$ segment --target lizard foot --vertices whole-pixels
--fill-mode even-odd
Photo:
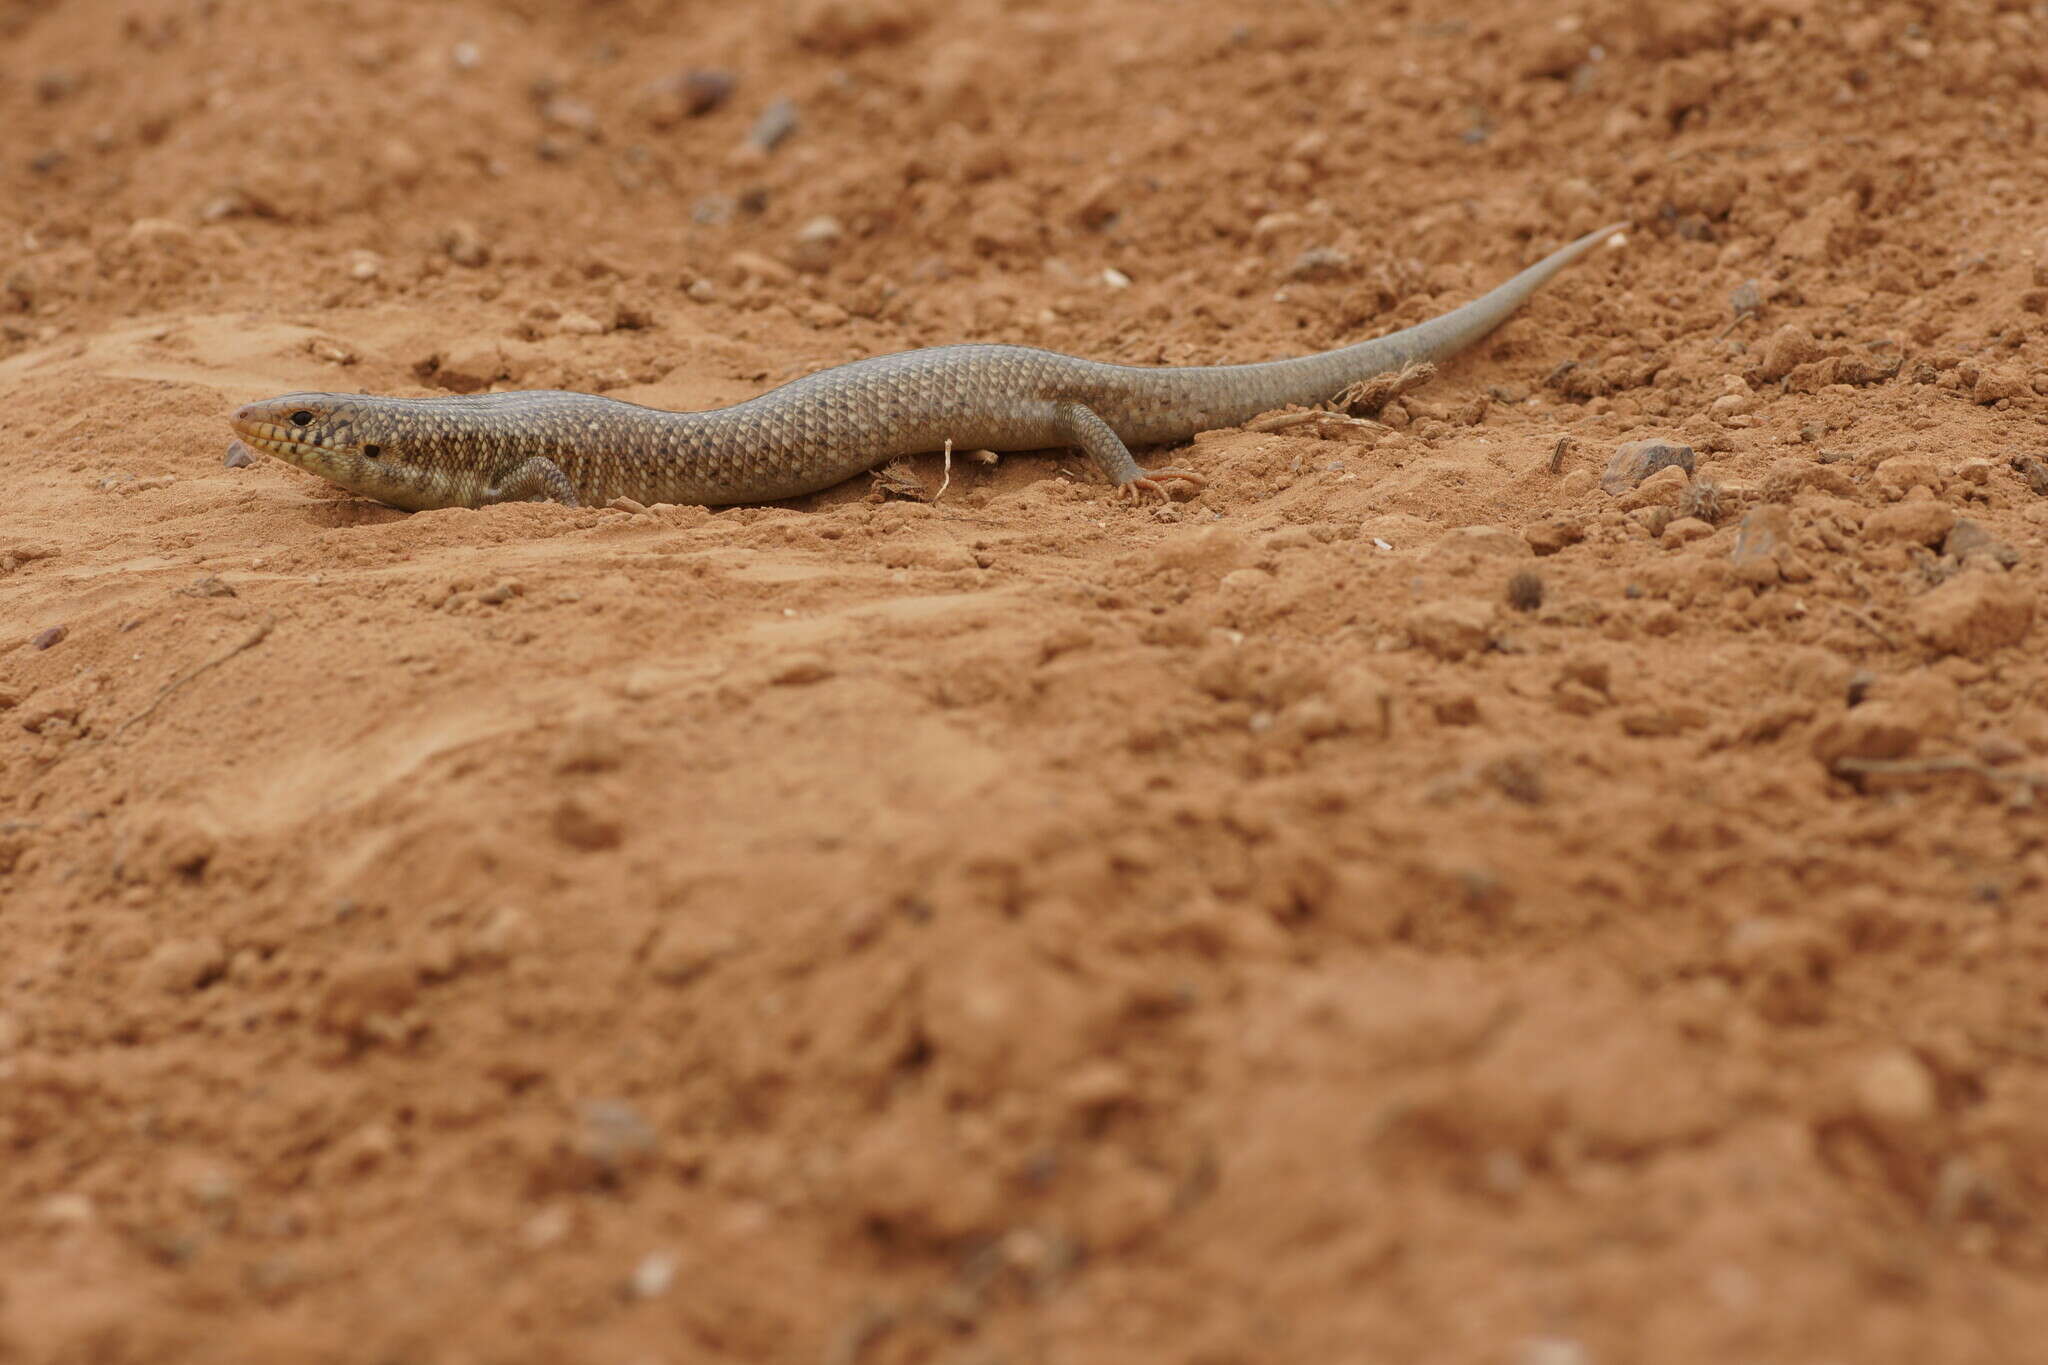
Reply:
[[[1170,466],[1153,469],[1139,469],[1139,476],[1117,487],[1118,496],[1140,499],[1146,494],[1156,494],[1164,501],[1172,501],[1167,485],[1168,481],[1181,481],[1198,490],[1205,486],[1206,478],[1193,471]]]

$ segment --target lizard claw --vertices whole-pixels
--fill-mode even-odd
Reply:
[[[1138,477],[1118,486],[1116,491],[1119,496],[1140,499],[1146,494],[1156,494],[1164,501],[1171,501],[1171,496],[1166,485],[1168,481],[1183,481],[1198,490],[1205,486],[1206,479],[1195,472],[1177,467],[1163,467],[1155,469],[1140,469]]]

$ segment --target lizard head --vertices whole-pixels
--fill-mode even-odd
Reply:
[[[300,392],[248,404],[235,411],[230,423],[242,443],[320,476],[352,492],[408,510],[457,505],[461,499],[446,470],[438,477],[425,463],[432,454],[434,427],[408,420],[405,401],[345,394]]]

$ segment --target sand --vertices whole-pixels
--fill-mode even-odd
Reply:
[[[1485,1363],[2025,1361],[2048,1333],[2048,684],[2040,608],[2048,502],[2048,9],[2024,3],[1393,4],[938,0],[7,4],[0,16],[0,1361]],[[1120,502],[1071,451],[941,462],[771,508],[394,512],[275,461],[224,463],[234,405],[299,388],[415,394],[568,386],[676,408],[728,403],[815,368],[921,344],[1004,340],[1145,365],[1260,360],[1363,339],[1456,306],[1578,233],[1623,216],[1637,224],[1377,420],[1210,433],[1170,455],[1209,480],[1192,501]]]

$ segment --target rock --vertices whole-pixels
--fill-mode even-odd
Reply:
[[[1968,519],[1958,519],[1940,546],[1943,554],[1966,562],[1974,558],[1983,562],[2008,568],[2018,564],[2020,557],[2018,551],[2010,545],[1997,539],[1979,523]]]
[[[644,1257],[637,1263],[626,1284],[625,1291],[629,1297],[642,1300],[656,1298],[666,1293],[674,1281],[679,1262],[672,1252],[655,1252]]]
[[[1962,573],[1925,594],[1911,608],[1913,632],[1922,643],[1942,653],[1979,658],[2025,639],[2035,616],[2035,592],[2012,575],[1982,571]]]
[[[227,954],[220,940],[211,936],[193,938],[170,939],[157,946],[140,966],[137,983],[142,989],[167,994],[185,994],[196,990],[219,977],[226,968]]]
[[[1827,722],[1815,735],[1810,746],[1814,757],[1829,766],[1844,758],[1886,760],[1910,756],[1918,747],[1922,737],[1922,717],[1918,709],[1905,702],[1868,701]]]
[[[798,0],[789,7],[788,25],[800,46],[842,58],[870,46],[895,44],[917,32],[925,23],[924,10],[906,0]]]
[[[640,111],[655,128],[669,128],[684,118],[697,118],[712,112],[727,102],[736,89],[737,79],[730,73],[719,68],[690,70],[658,79],[648,86],[639,104]]]
[[[1786,323],[1775,330],[1764,344],[1758,365],[1746,376],[1756,382],[1774,382],[1783,379],[1799,366],[1821,360],[1823,353],[1821,347],[1805,329],[1795,324]]]
[[[2020,399],[2032,397],[2032,385],[2024,371],[2013,365],[1987,366],[1979,373],[1971,394],[1977,403],[1986,405],[2009,399]]]
[[[1876,466],[1875,479],[1877,487],[1893,500],[1903,498],[1913,487],[1921,486],[1938,495],[1946,485],[1938,466],[1928,457],[1911,454],[1899,454],[1884,459]]]
[[[1695,467],[1696,459],[1692,446],[1661,440],[1646,440],[1626,443],[1616,449],[1601,477],[1601,487],[1611,495],[1617,495],[1640,484],[1658,471],[1674,466],[1683,470],[1689,476]]]
[[[491,912],[468,934],[464,947],[465,960],[477,964],[492,965],[503,963],[538,946],[539,940],[538,932],[525,912],[513,907],[499,907]]]
[[[141,247],[162,251],[180,251],[190,247],[194,240],[194,230],[182,223],[164,218],[144,217],[136,220],[130,224],[127,234],[129,241]]]
[[[1860,1068],[1855,1082],[1855,1099],[1859,1113],[1872,1122],[1886,1128],[1921,1124],[1937,1114],[1938,1094],[1934,1077],[1926,1066],[1915,1054],[1902,1048],[1891,1048],[1868,1059]]]
[[[509,378],[509,366],[503,351],[494,342],[463,347],[459,350],[435,357],[431,363],[431,382],[453,393],[472,393],[481,391],[501,379]]]
[[[1326,246],[1309,247],[1298,255],[1287,271],[1287,278],[1308,283],[1339,279],[1351,270],[1352,264],[1351,256],[1339,249]]]
[[[820,654],[802,652],[772,664],[767,680],[774,686],[804,686],[824,681],[834,676],[835,670],[827,658]]]
[[[1780,577],[1780,559],[1790,549],[1791,521],[1785,508],[1777,504],[1763,504],[1746,513],[1739,527],[1730,556],[1737,580],[1761,587],[1776,583]]]
[[[1326,698],[1340,728],[1349,733],[1388,737],[1391,731],[1395,694],[1379,676],[1363,668],[1351,667],[1330,678],[1326,691]]]
[[[1680,517],[1667,523],[1661,538],[1664,543],[1671,546],[1682,546],[1713,535],[1713,527],[1707,522],[1694,517]]]
[[[552,819],[553,833],[563,844],[582,851],[591,852],[617,848],[623,841],[623,825],[608,810],[594,806],[580,795],[572,793],[563,797],[556,807]]]
[[[649,938],[642,952],[642,961],[653,978],[670,985],[684,985],[701,976],[721,960],[737,952],[740,946],[730,935],[708,929],[679,916],[665,923]]]
[[[797,106],[788,97],[778,97],[765,107],[750,129],[746,141],[747,148],[764,154],[773,150],[798,128],[799,121]]]
[[[765,284],[782,285],[793,282],[797,277],[795,269],[767,255],[752,251],[743,250],[733,252],[728,258],[728,265],[744,280],[757,280]]]
[[[820,215],[809,220],[795,233],[792,254],[794,264],[800,269],[814,273],[821,272],[828,268],[838,254],[838,248],[845,235],[844,228],[838,219],[829,215]]]
[[[1426,604],[1410,612],[1406,625],[1412,642],[1440,658],[1451,662],[1484,649],[1491,638],[1492,606],[1486,602],[1469,598],[1450,598]]]
[[[596,134],[599,123],[596,111],[586,103],[566,95],[557,95],[546,101],[541,110],[542,120],[552,126],[589,137]]]
[[[2012,457],[2011,466],[2022,478],[2036,496],[2048,496],[2048,463],[2031,455],[2022,454]]]
[[[1631,511],[1649,507],[1667,510],[1675,509],[1683,498],[1690,483],[1690,478],[1685,469],[1671,464],[1642,481],[1638,487],[1623,496],[1620,506]]]
[[[447,256],[458,265],[474,268],[487,264],[491,254],[490,246],[476,226],[465,221],[459,221],[450,225],[442,234],[441,245]]]
[[[411,965],[392,957],[364,956],[338,966],[331,975],[316,1011],[318,1020],[323,1028],[358,1041],[370,1041],[395,1033],[402,1015],[412,1007],[419,990],[417,973]]]
[[[1554,555],[1567,546],[1581,542],[1585,535],[1584,527],[1574,520],[1553,519],[1528,528],[1523,534],[1531,550],[1538,556]]]
[[[1732,314],[1738,321],[1760,316],[1763,306],[1759,282],[1753,279],[1745,281],[1730,292],[1729,301]]]
[[[1234,570],[1222,576],[1219,585],[1224,591],[1241,592],[1256,592],[1272,584],[1274,576],[1262,569],[1249,567]]]
[[[1943,543],[1957,521],[1955,512],[1944,504],[1925,497],[1900,502],[1873,512],[1865,520],[1862,530],[1864,539],[1876,543],[1906,543],[1934,547]]]
[[[38,651],[47,650],[62,642],[68,636],[68,627],[60,623],[37,632],[30,640],[31,647]]]
[[[1724,394],[1716,398],[1709,404],[1708,412],[1713,419],[1726,425],[1749,425],[1736,419],[1746,417],[1753,413],[1758,405],[1756,397],[1750,393],[1745,392],[1738,394]]]
[[[1567,503],[1576,501],[1592,491],[1597,484],[1598,477],[1592,469],[1583,467],[1568,471],[1558,482],[1559,500]],[[1395,405],[1395,410],[1400,410],[1399,405]]]
[[[1545,585],[1542,576],[1530,570],[1523,570],[1510,577],[1506,589],[1506,599],[1511,607],[1518,611],[1531,612],[1541,607],[1545,596]]]

